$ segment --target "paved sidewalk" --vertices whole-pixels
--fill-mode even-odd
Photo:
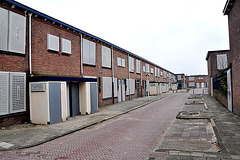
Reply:
[[[195,160],[206,160],[210,159],[215,160],[219,160],[240,159],[240,118],[232,113],[212,97],[208,95],[202,95],[202,101],[206,104],[194,104],[186,103],[181,112],[176,116],[183,119],[176,119],[172,124],[165,136],[163,141],[159,143],[156,149],[150,157],[149,160],[170,159],[176,160],[180,159]],[[201,100],[197,97],[193,98],[192,94],[189,101],[199,102]]]
[[[99,112],[89,115],[81,115],[69,118],[67,121],[55,124],[47,125],[40,125],[26,124],[13,126],[9,128],[4,129],[4,128],[0,129],[0,151],[18,149],[32,147],[60,137],[86,128],[103,122],[134,110],[153,102],[166,97],[174,93],[170,92],[168,93],[157,96],[150,96],[150,101],[148,101],[148,97],[143,97],[134,99],[130,101],[121,102],[116,104],[99,107]]]

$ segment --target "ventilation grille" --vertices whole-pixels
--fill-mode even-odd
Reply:
[[[0,8],[0,25],[1,23],[0,32],[0,50],[7,51],[7,47],[8,33],[8,11],[2,8]]]
[[[9,73],[6,73],[0,72],[0,115],[8,114],[9,110],[8,102],[9,86]]]
[[[26,17],[20,15],[12,12],[9,12],[9,46],[8,50],[11,52],[19,53],[21,54],[25,54],[25,49],[26,25]]]
[[[10,84],[11,82],[10,88],[11,92],[10,93],[10,112],[12,113],[24,111],[26,110],[26,102],[25,97],[26,93],[26,85],[25,87],[26,78],[25,74],[18,74],[10,73]]]

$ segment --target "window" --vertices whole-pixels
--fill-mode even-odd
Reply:
[[[111,49],[107,47],[103,46],[102,47],[102,67],[111,68]]]
[[[130,94],[135,94],[135,79],[130,79],[130,82],[129,79],[126,79],[126,84],[127,82],[126,86],[127,85],[126,95],[129,95],[129,88],[130,90]]]
[[[122,59],[122,67],[125,67],[125,59]]]
[[[144,64],[143,68],[143,72],[146,72],[146,68]]]
[[[84,64],[95,65],[96,49],[96,43],[90,41],[85,39],[83,39],[83,62]]]
[[[103,88],[103,98],[111,98],[112,96],[112,78],[110,77],[104,77],[102,78]]]
[[[195,87],[195,83],[193,82],[189,82],[189,87]]]
[[[163,72],[161,70],[161,76],[163,76]]]
[[[67,54],[71,54],[71,41],[63,38],[61,38],[61,46],[62,44],[61,52]]]
[[[129,58],[129,70],[130,72],[134,72],[134,58],[130,57]]]
[[[177,78],[178,80],[182,80],[182,79],[181,75],[178,75]]]
[[[158,67],[158,77],[160,77],[160,69]]]
[[[154,69],[152,67],[151,69],[151,74],[153,74],[154,73]]]
[[[119,57],[117,57],[117,66],[122,66],[122,59]]]
[[[150,73],[149,66],[149,64],[145,64],[146,68],[146,73]]]
[[[220,54],[222,55],[217,55],[217,69],[220,69],[218,70],[223,69],[227,68],[227,55],[225,54]]]
[[[195,77],[189,77],[189,81],[195,81]]]
[[[23,16],[7,10],[2,8],[0,8],[0,50],[17,53],[21,54],[25,54],[26,32],[26,17]]]
[[[136,73],[139,73],[140,75],[141,69],[141,61],[140,60],[136,60]]]
[[[49,34],[47,34],[47,50],[54,51],[58,52],[59,50],[59,37]]]
[[[167,78],[167,72],[165,71],[163,71],[163,78]]]
[[[203,80],[203,77],[200,77],[197,79],[202,80]]]

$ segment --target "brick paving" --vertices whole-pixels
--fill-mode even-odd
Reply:
[[[139,109],[111,120],[74,133],[32,148],[13,151],[0,152],[0,156],[3,160],[14,159],[86,159],[96,160],[101,159],[132,159],[136,160],[147,159],[152,151],[155,147],[158,141],[162,139],[166,131],[174,119],[176,115],[183,106],[189,94],[179,94],[171,95],[159,101],[157,101]]]

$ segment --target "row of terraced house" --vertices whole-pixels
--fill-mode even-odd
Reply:
[[[98,107],[128,100],[139,97],[146,96],[153,84],[156,88],[155,94],[161,94],[167,92],[176,86],[174,74],[158,65],[100,38],[72,26],[31,8],[13,0],[1,0],[0,3],[0,125],[6,125],[30,121],[34,123],[44,124],[55,123],[63,121],[70,117],[82,114],[90,114],[98,111]]]
[[[227,0],[223,12],[223,14],[228,16],[229,39],[230,45],[230,50],[226,50],[208,51],[206,58],[208,65],[208,73],[209,89],[209,93],[216,98],[223,104],[232,112],[239,116],[240,116],[240,44],[239,46],[240,38],[240,34],[239,30],[240,26],[240,1],[234,0]]]

